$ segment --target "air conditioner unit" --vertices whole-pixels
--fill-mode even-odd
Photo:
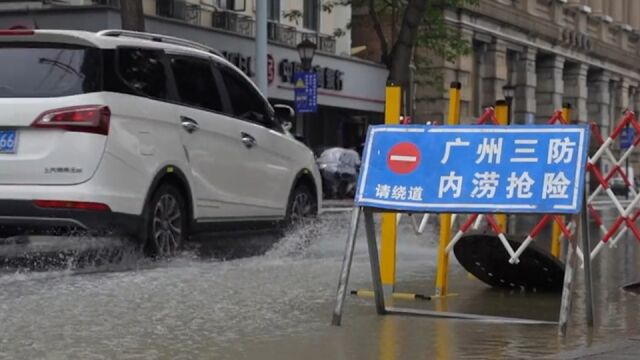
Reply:
[[[199,24],[200,10],[199,5],[190,3],[183,0],[158,0],[156,3],[156,13],[161,16],[183,20],[190,23]]]
[[[331,53],[335,53],[336,51],[336,41],[334,37],[330,36],[325,36],[321,35],[320,37],[319,35],[319,49],[322,51]]]
[[[225,11],[217,11],[212,14],[212,27],[232,31],[232,23],[236,23],[233,18],[236,14]]]

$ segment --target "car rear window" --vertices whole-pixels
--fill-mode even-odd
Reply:
[[[98,91],[100,87],[100,54],[98,49],[58,44],[35,44],[5,43],[0,45],[0,97],[52,97],[73,95]]]

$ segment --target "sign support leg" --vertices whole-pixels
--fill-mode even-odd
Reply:
[[[571,310],[571,306],[575,275],[575,271],[577,263],[577,256],[576,252],[577,248],[577,239],[571,239],[569,243],[566,259],[564,281],[561,302],[559,321],[558,334],[562,336],[566,335],[568,320]]]
[[[594,323],[593,295],[592,288],[591,256],[590,235],[587,208],[587,191],[585,187],[582,207],[581,218],[581,227],[582,249],[584,256],[584,270],[585,292],[585,302],[586,319],[588,326],[593,327]]]
[[[345,298],[347,290],[348,283],[355,247],[355,243],[360,215],[362,208],[360,207],[356,207],[352,210],[351,225],[350,223],[349,233],[346,244],[344,257],[340,275],[339,283],[336,298],[336,302],[331,324],[335,326],[340,326]]]
[[[373,217],[373,213],[369,210],[365,210],[364,213],[366,235],[368,247],[371,270],[374,295],[377,313],[381,315],[386,313],[382,283],[381,278],[379,257],[378,256],[378,250],[375,232],[375,226]]]

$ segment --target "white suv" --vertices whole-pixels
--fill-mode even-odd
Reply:
[[[0,30],[0,236],[73,228],[114,232],[137,236],[152,255],[171,255],[193,232],[226,229],[231,225],[247,226],[285,223],[298,217],[316,215],[321,199],[321,180],[311,151],[291,135],[283,124],[292,117],[292,109],[286,106],[271,106],[249,79],[214,50],[185,40],[159,35],[112,30],[95,33],[76,31],[31,30]]]

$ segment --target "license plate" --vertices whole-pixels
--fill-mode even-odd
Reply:
[[[18,134],[16,130],[0,130],[0,153],[8,153],[12,154],[16,152],[17,145],[18,139]]]

